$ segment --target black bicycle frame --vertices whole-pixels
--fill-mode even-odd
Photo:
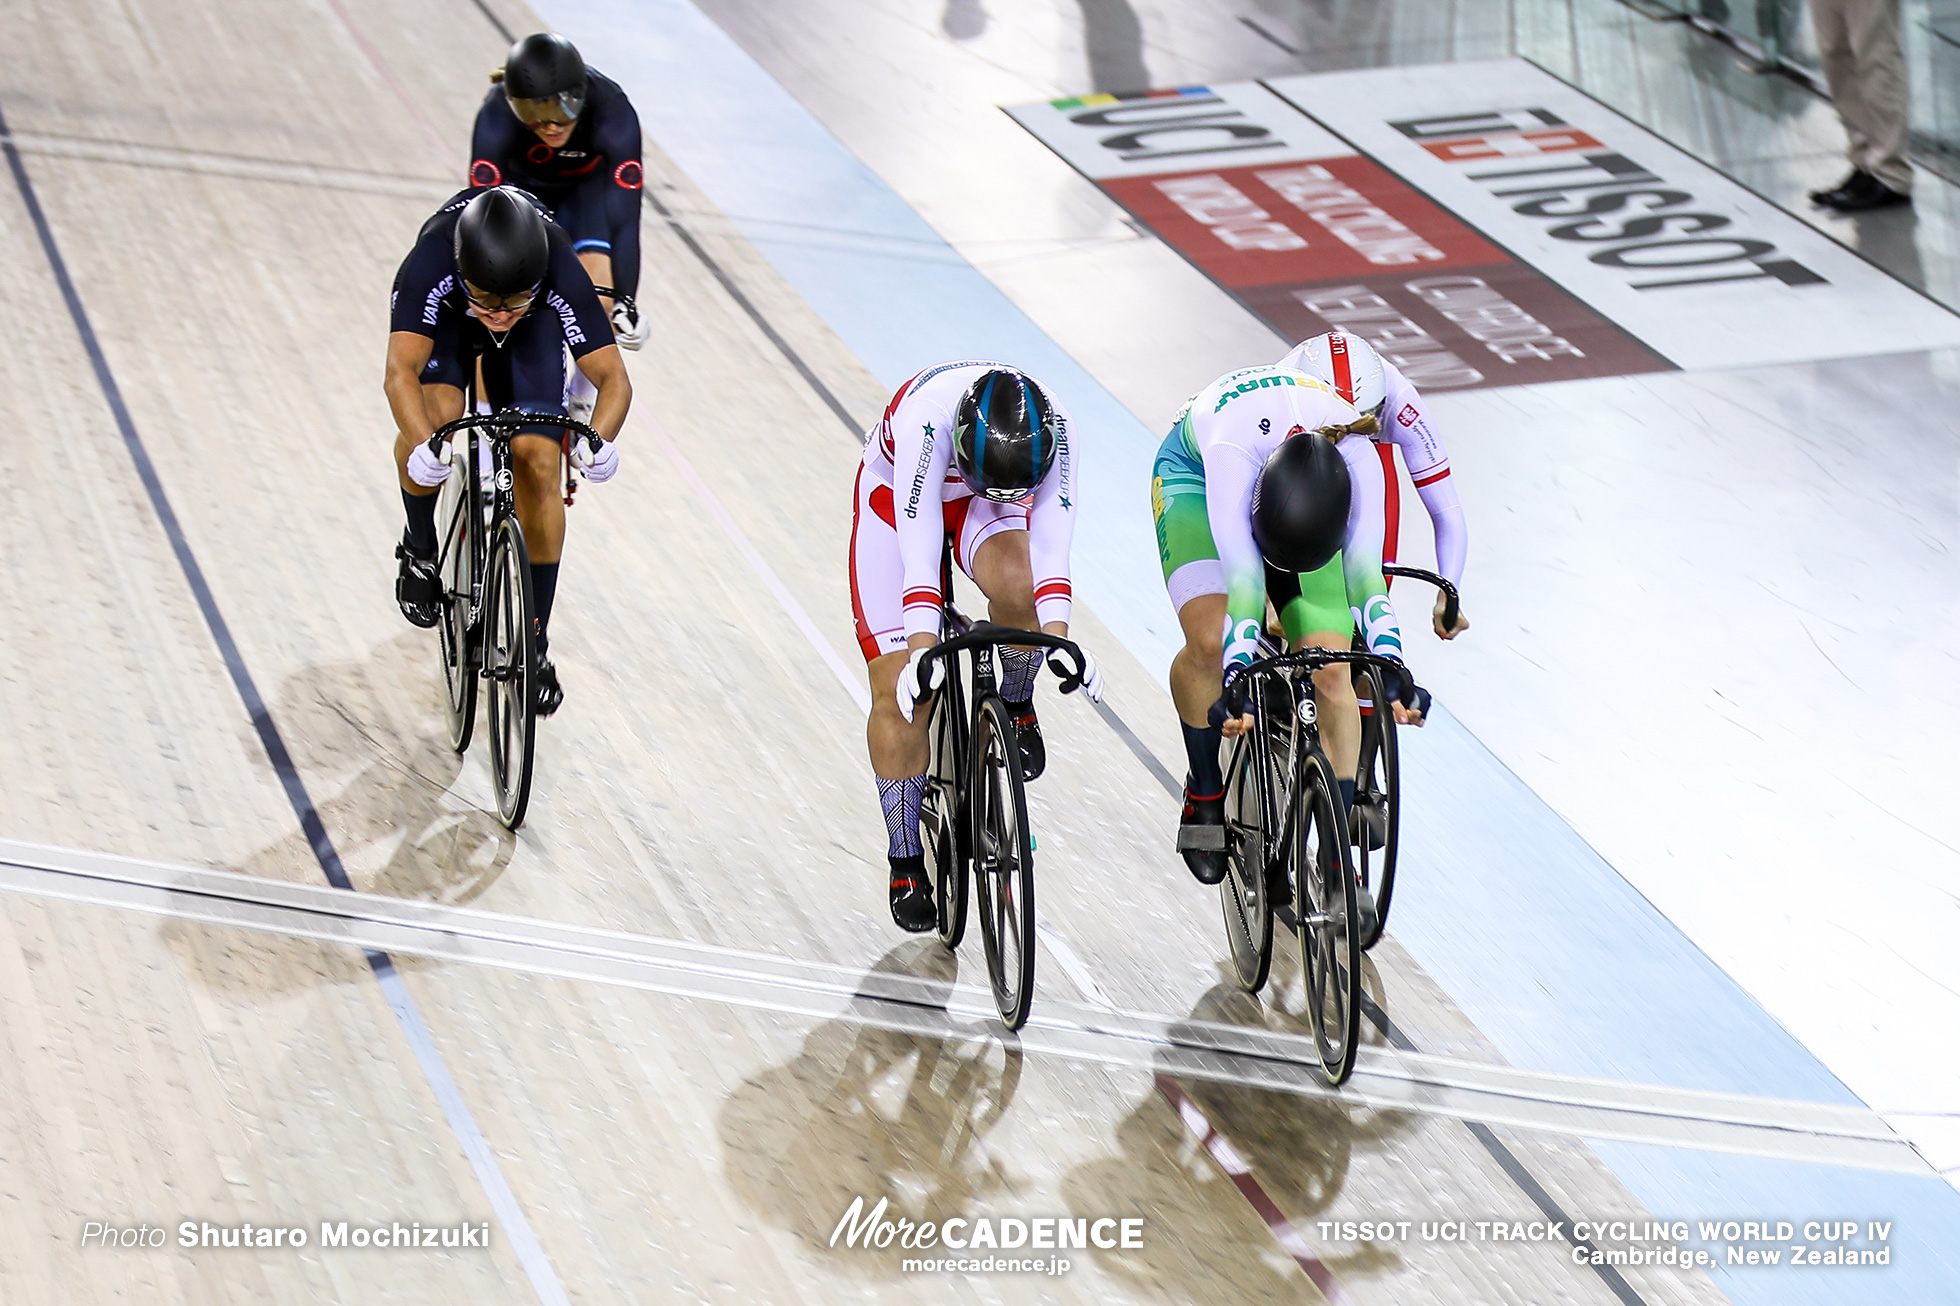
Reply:
[[[471,495],[470,509],[479,512],[476,440],[465,439],[453,453],[443,447],[453,437],[476,431],[487,432],[491,464],[491,526],[515,513],[514,474],[511,467],[510,440],[539,426],[553,426],[572,438],[588,439],[590,449],[596,453],[602,438],[589,426],[568,416],[529,413],[508,409],[496,414],[471,413],[440,426],[426,443],[430,455],[451,465],[451,474],[468,476],[465,492]],[[471,535],[471,591],[466,625],[473,629],[481,620],[488,531],[480,528]],[[439,571],[449,559],[439,558]],[[445,539],[440,546],[447,548],[450,542]]]

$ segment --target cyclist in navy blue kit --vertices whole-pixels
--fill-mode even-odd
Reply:
[[[479,110],[473,133],[470,183],[478,189],[509,183],[538,196],[564,231],[595,286],[615,288],[628,302],[601,299],[622,347],[640,349],[648,333],[630,299],[636,294],[640,275],[641,128],[636,113],[619,84],[586,66],[575,47],[562,36],[539,32],[515,43]]]
[[[590,481],[607,481],[617,468],[616,438],[631,402],[631,383],[592,283],[571,249],[571,242],[535,198],[512,186],[457,194],[424,224],[393,285],[385,389],[398,429],[394,454],[408,523],[398,554],[397,600],[406,619],[421,628],[435,625],[441,611],[435,521],[436,490],[453,470],[425,447],[437,426],[463,415],[464,389],[480,363],[482,392],[492,410],[565,415],[566,353],[597,389],[591,424],[604,441],[585,471]],[[560,491],[561,435],[555,427],[517,434],[511,443],[516,509],[527,546],[536,603],[539,713],[550,714],[563,701],[555,670],[544,655],[566,524]]]

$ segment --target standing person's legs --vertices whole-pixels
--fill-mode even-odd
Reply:
[[[1847,154],[1855,173],[1835,192],[1818,192],[1812,197],[1828,204],[1836,198],[1849,198],[1858,173],[1867,174],[1895,194],[1909,194],[1913,175],[1905,153],[1908,103],[1904,61],[1898,38],[1899,0],[1812,0],[1813,27],[1826,80],[1847,136]]]
[[[1862,130],[1865,139],[1864,156],[1856,161],[1890,190],[1900,194],[1910,193],[1913,175],[1906,153],[1909,105],[1906,71],[1899,35],[1900,0],[1858,0],[1852,10],[1852,41],[1860,65]]]

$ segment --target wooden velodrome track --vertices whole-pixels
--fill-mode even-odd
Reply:
[[[359,891],[845,967],[984,983],[977,959],[898,935],[884,909],[882,839],[855,699],[792,620],[793,604],[858,684],[844,569],[856,438],[717,278],[722,270],[851,415],[875,414],[884,391],[648,142],[649,193],[685,219],[695,247],[649,213],[644,297],[654,337],[630,362],[637,390],[618,480],[578,495],[553,642],[568,702],[543,729],[531,820],[515,838],[496,825],[481,751],[459,760],[444,745],[432,634],[406,628],[391,602],[392,544],[401,527],[380,378],[388,284],[420,221],[458,184],[472,113],[505,41],[471,0],[155,1],[123,7],[8,7],[0,103],[48,240],[17,184],[0,201],[0,289],[10,310],[0,368],[4,668],[0,686],[0,837],[321,887],[327,842]],[[0,894],[0,1302],[62,1303],[936,1300],[1581,1301],[1717,1301],[1704,1277],[1658,1268],[1613,1281],[1571,1264],[1565,1244],[1402,1245],[1348,1257],[1311,1237],[1311,1221],[1379,1215],[1541,1219],[1545,1201],[1598,1216],[1644,1214],[1582,1145],[1568,1138],[1196,1079],[1181,1117],[1143,1069],[1010,1051],[983,1031],[952,1040],[497,965],[433,960],[200,921],[183,904],[133,912],[102,894]],[[1052,770],[1034,791],[1045,917],[1112,1003],[1165,1017],[1298,1027],[1225,983],[1216,907],[1167,853],[1173,808],[1154,777],[1085,705],[1043,692]],[[857,1194],[933,1219],[961,1213],[1143,1217],[1141,1250],[1081,1253],[1067,1276],[1042,1279],[902,1274],[897,1256],[827,1245]],[[181,1220],[314,1227],[324,1220],[491,1224],[489,1250],[179,1249]],[[1374,988],[1424,1050],[1481,1061],[1488,1049],[1390,939]],[[1114,707],[1160,759],[1179,750],[1162,689],[1080,612],[1080,635],[1102,654]],[[1091,1001],[1051,945],[1042,955],[1037,1011]],[[171,1229],[165,1247],[83,1247],[87,1222]],[[508,0],[492,1],[513,31],[542,25]],[[269,738],[291,751],[288,779],[267,759]],[[1281,1215],[1305,1241],[1274,1242]]]

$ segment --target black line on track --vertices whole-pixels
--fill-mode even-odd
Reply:
[[[515,35],[487,4],[485,0],[474,0],[476,7],[499,33],[505,41],[514,44],[517,39]]]
[[[0,142],[15,183],[107,403],[150,502],[256,732],[328,882],[336,888],[350,891],[353,886],[278,728],[243,659],[130,414],[5,119],[0,112]],[[377,975],[393,966],[385,952],[367,951],[366,956]]]
[[[862,443],[866,426],[857,420],[793,347],[774,327],[719,263],[701,245],[693,234],[667,206],[649,189],[642,189],[643,198],[714,277],[726,292],[839,419],[856,441]]]
[[[1498,1138],[1490,1126],[1480,1122],[1463,1121],[1469,1132],[1548,1220],[1557,1222],[1563,1238],[1576,1249],[1595,1255],[1598,1249],[1591,1240],[1574,1238],[1571,1232],[1574,1221],[1504,1142]],[[1419,1053],[1419,1047],[1365,992],[1362,997],[1363,1012],[1396,1049]],[[1644,1300],[1616,1267],[1596,1262],[1589,1265],[1623,1306],[1647,1306]]]

